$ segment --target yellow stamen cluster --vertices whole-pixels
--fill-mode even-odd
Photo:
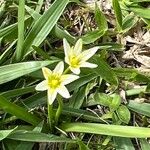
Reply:
[[[74,55],[70,57],[70,63],[71,67],[72,67],[76,68],[80,66],[80,61],[79,57],[78,57]]]
[[[55,74],[51,75],[48,79],[48,85],[51,87],[49,88],[55,89],[60,86],[61,82],[60,76],[56,75],[58,74]]]

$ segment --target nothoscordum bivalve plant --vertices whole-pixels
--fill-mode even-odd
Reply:
[[[98,65],[87,62],[87,60],[93,56],[97,51],[100,48],[98,47],[94,47],[90,49],[86,50],[82,52],[82,39],[79,39],[76,43],[74,47],[70,47],[70,46],[66,39],[63,39],[63,43],[65,55],[65,61],[69,66],[69,68],[73,73],[78,74],[80,73],[80,67],[96,68],[97,66]]]
[[[79,78],[79,76],[70,74],[63,74],[64,68],[64,64],[63,62],[59,62],[53,71],[52,71],[49,69],[45,67],[42,68],[42,71],[45,78],[45,80],[41,82],[36,86],[36,90],[38,91],[42,91],[47,90],[48,94],[48,101],[50,105],[52,104],[55,99],[57,95],[58,92],[62,97],[67,98],[71,97],[70,96],[70,95],[66,87],[65,86],[65,85],[70,83]]]

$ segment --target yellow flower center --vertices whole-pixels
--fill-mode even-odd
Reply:
[[[49,88],[55,89],[60,86],[61,83],[60,76],[56,74],[51,75],[48,79],[48,85],[51,87]]]
[[[71,67],[72,67],[76,68],[80,66],[80,61],[79,57],[78,57],[74,55],[75,56],[70,57],[70,63]]]

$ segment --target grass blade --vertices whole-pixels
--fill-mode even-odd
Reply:
[[[76,143],[76,141],[74,140],[63,137],[61,137],[50,134],[39,133],[34,131],[17,131],[7,137],[8,138],[21,141],[36,142],[63,142],[72,143]]]
[[[47,11],[47,12],[38,19],[33,26],[33,27],[27,36],[24,43],[23,47],[24,51],[24,55],[25,55],[29,52],[32,45],[38,46],[43,42],[46,37],[50,32],[57,22],[57,21],[61,15],[69,1],[70,0],[56,0]]]
[[[15,116],[20,119],[25,121],[35,126],[41,122],[41,120],[34,115],[26,111],[24,108],[20,107],[17,105],[8,101],[6,98],[0,95],[0,108],[4,110],[6,112]]]
[[[15,127],[14,129],[8,130],[0,130],[0,141],[4,139],[16,129]]]
[[[57,61],[52,60],[54,61],[36,61],[26,62],[13,64],[7,65],[0,67],[0,84],[2,84],[17,78],[30,73],[35,71],[43,67],[53,63]]]
[[[24,39],[24,27],[25,13],[25,0],[21,0],[20,2],[19,0],[18,15],[18,39],[16,53],[16,60],[17,62],[20,61],[23,54],[22,47],[23,49],[22,45],[23,47]]]
[[[72,132],[87,133],[98,134],[114,136],[126,137],[135,138],[143,138],[150,137],[150,128],[140,127],[127,126],[111,125],[102,124],[90,123],[65,123],[60,126],[62,130],[64,130],[66,132]]]
[[[122,14],[119,2],[118,0],[112,0],[113,7],[116,18],[117,26],[118,30],[121,30],[122,28]]]

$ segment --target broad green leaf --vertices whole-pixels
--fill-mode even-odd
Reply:
[[[26,62],[13,64],[2,66],[0,68],[0,84],[5,83],[12,80],[22,76],[28,74],[37,70],[43,67],[53,63],[57,61],[52,60],[54,61],[36,61]]]
[[[16,60],[17,62],[21,60],[23,58],[21,58],[23,54],[23,50],[24,36],[24,27],[25,13],[25,0],[21,0],[20,2],[19,0],[18,15],[18,39],[17,43],[16,56]]]
[[[116,88],[118,85],[118,80],[116,75],[111,68],[104,60],[97,56],[95,56],[94,59],[94,63],[98,65],[98,67],[94,69],[93,70],[98,74],[96,75],[100,76],[109,83],[115,86]]]
[[[32,45],[39,46],[45,39],[57,22],[59,18],[64,10],[69,1],[70,0],[56,0],[46,12],[36,21],[31,30],[27,36],[26,38],[23,46],[24,54],[25,55],[29,52]]]
[[[129,9],[137,15],[143,18],[150,19],[150,9],[149,8],[135,7],[129,7]]]
[[[0,130],[0,141],[4,139],[14,131],[17,127],[16,128],[8,130]]]
[[[140,139],[141,150],[149,150],[150,149],[150,145],[148,141],[145,139]]]
[[[122,77],[126,78],[124,79],[129,79],[134,78],[137,74],[138,73],[137,70],[133,69],[123,68],[119,67],[117,68],[113,68],[113,70],[117,76]]]
[[[97,103],[98,104],[109,107],[112,101],[112,97],[111,97],[108,95],[104,93],[97,93],[94,95],[94,99]]]
[[[87,33],[83,36],[80,38],[82,39],[84,44],[89,44],[94,42],[104,35],[105,32],[104,31],[94,30],[95,31],[91,31]]]
[[[114,94],[113,98],[110,105],[109,106],[112,111],[117,110],[115,109],[119,109],[118,108],[121,103],[121,98],[118,94]]]
[[[102,124],[92,123],[63,123],[65,124],[61,124],[60,128],[66,132],[76,132],[83,133],[98,134],[114,136],[124,137],[137,138],[143,138],[150,137],[150,128],[142,127],[127,126],[115,125]]]
[[[117,137],[113,137],[114,142],[115,144],[116,150],[135,150],[135,149],[130,138],[125,138]]]
[[[129,123],[130,119],[130,112],[126,106],[124,105],[123,105],[119,106],[119,107],[116,111],[118,116],[121,121],[127,124]]]
[[[15,104],[10,102],[4,97],[0,95],[0,108],[4,110],[6,112],[15,116],[20,119],[25,121],[35,126],[40,122],[41,122],[41,119],[40,119],[36,116],[30,113],[23,108]]]
[[[104,31],[104,32],[108,30],[108,26],[107,21],[104,15],[98,6],[96,2],[95,7],[95,19],[99,28],[100,31]]]
[[[23,131],[19,130],[21,131],[17,131],[8,136],[7,138],[15,140],[23,141],[34,142],[53,142],[51,143],[58,142],[63,142],[72,143],[76,143],[76,141],[68,138],[62,137],[57,136],[50,134],[41,133],[33,131]]]
[[[118,30],[121,30],[122,28],[122,12],[120,7],[119,0],[112,0],[113,7],[116,19]]]
[[[130,100],[127,106],[128,106],[128,108],[140,114],[150,117],[150,110],[149,112],[150,108],[150,104],[148,103],[137,103],[136,101]]]

